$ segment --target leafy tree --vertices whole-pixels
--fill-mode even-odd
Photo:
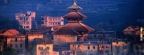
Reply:
[[[0,55],[2,55],[2,51],[0,51]]]
[[[31,55],[34,55],[35,51],[34,47],[32,46],[30,46],[28,50]]]
[[[10,47],[8,47],[3,50],[3,55],[17,55],[17,51],[14,49]]]

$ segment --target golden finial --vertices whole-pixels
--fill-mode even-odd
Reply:
[[[76,3],[76,0],[74,0],[74,5],[78,5]]]

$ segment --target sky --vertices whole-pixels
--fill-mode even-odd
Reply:
[[[126,28],[128,26],[136,26],[140,24],[138,22],[137,24],[137,19],[144,19],[144,0],[77,0],[77,4],[81,7],[83,8],[80,12],[86,15],[87,17],[83,22],[88,25],[94,28],[99,25],[111,27],[109,28],[115,28],[117,29],[122,28]],[[15,19],[15,14],[21,12],[32,11],[36,12],[36,19],[39,24],[41,17],[42,16],[63,16],[71,11],[67,10],[67,7],[71,6],[74,3],[68,1],[74,1],[72,0],[0,0],[0,17],[6,17],[6,18]],[[53,2],[53,1],[57,1],[58,2]],[[84,1],[86,2],[83,2]],[[3,18],[0,18],[1,19]]]

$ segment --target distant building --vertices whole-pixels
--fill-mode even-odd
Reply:
[[[60,45],[74,42],[79,41],[85,41],[83,40],[87,37],[88,33],[92,32],[94,30],[92,28],[82,23],[82,20],[86,18],[86,16],[80,13],[79,10],[82,9],[81,7],[77,6],[76,2],[73,2],[75,3],[71,6],[67,8],[71,11],[71,12],[67,14],[64,16],[62,17],[68,20],[68,23],[63,26],[58,28],[58,29],[53,32],[54,40],[54,45]]]
[[[131,26],[127,27],[126,29],[124,29],[123,33],[124,33],[126,37],[132,37],[136,40],[138,41],[142,41],[142,39],[144,38],[140,37],[140,27],[138,26]]]
[[[124,34],[135,34],[136,31],[139,31],[139,27],[136,27],[130,26],[125,29],[124,30]]]
[[[112,31],[108,31],[105,30],[101,31],[96,31],[89,34],[86,40],[94,41],[98,41],[102,40],[102,39],[106,41],[110,41],[115,38],[116,38],[116,32],[111,30]]]
[[[82,42],[78,42],[70,43],[70,54],[73,55],[113,55],[111,54],[116,55],[127,55],[128,49],[128,45],[130,44],[125,43],[127,42],[121,41],[119,41],[115,42],[117,41],[110,42],[102,41],[104,42],[93,41],[87,42],[89,41],[86,41]]]
[[[35,51],[36,55],[59,55],[59,53],[54,51],[53,50],[53,43],[51,39],[45,38],[35,38],[34,41],[36,48],[36,53]]]
[[[14,29],[11,29],[3,31],[2,30],[1,35],[2,35],[6,38],[5,42],[3,43],[7,45],[4,46],[12,48],[16,50],[17,50],[18,54],[24,54],[25,50],[25,36],[20,33],[18,33],[20,32]]]
[[[107,42],[102,43],[94,42],[88,42],[84,41],[86,42],[80,42],[70,43],[70,53],[74,55],[107,55],[112,53],[111,50],[112,52],[111,47],[111,43],[105,43]]]
[[[27,30],[31,30],[32,28],[32,21],[34,17],[35,19],[35,12],[28,11],[25,13],[17,13],[15,16],[16,19],[22,27],[23,29]]]
[[[24,54],[25,50],[25,36],[8,36],[7,39],[7,47],[10,47],[18,51],[19,52],[17,53]]]
[[[73,42],[75,43],[71,43],[70,46],[70,53],[74,55],[91,55],[98,54],[98,48],[99,50],[97,42],[92,42],[94,43],[88,42]]]
[[[35,31],[30,31],[32,32],[27,32],[27,38],[26,39],[28,47],[27,45],[28,49],[29,48],[33,46],[33,43],[31,42],[33,42],[35,38],[43,38],[43,34],[41,32]]]
[[[43,16],[42,19],[43,19],[42,22],[43,22],[42,26],[49,27],[61,26],[64,25],[64,22],[62,17],[53,17],[47,16]]]

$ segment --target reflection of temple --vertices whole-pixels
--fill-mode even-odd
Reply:
[[[93,32],[93,29],[82,23],[82,21],[85,17],[86,19],[86,16],[80,13],[79,10],[83,9],[82,8],[78,6],[77,5],[75,1],[74,4],[71,6],[67,8],[71,11],[71,12],[67,14],[64,16],[62,17],[68,20],[68,23],[66,24],[62,27],[61,27],[53,32],[54,36],[54,44],[56,45],[69,43],[79,41],[83,41],[86,36],[87,38],[88,32],[89,34],[92,30]]]

